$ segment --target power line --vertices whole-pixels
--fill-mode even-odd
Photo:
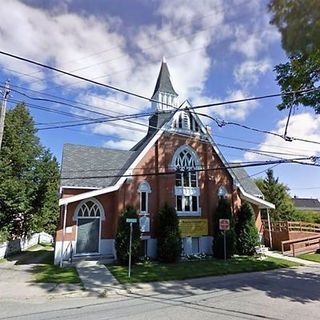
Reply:
[[[222,167],[208,168],[195,169],[189,170],[184,171],[186,172],[204,172],[221,170],[230,169],[252,167],[268,165],[288,163],[298,164],[305,165],[310,165],[310,163],[303,162],[303,160],[310,160],[310,157],[306,157],[302,158],[290,159],[278,160],[274,160],[258,162],[250,163],[243,165],[239,164],[235,165],[230,165]],[[69,180],[73,179],[77,180],[84,179],[88,179],[111,178],[129,177],[152,176],[157,176],[172,175],[177,173],[176,169],[175,171],[157,172],[150,172],[135,174],[119,174],[109,175],[89,176],[85,176],[61,177],[62,180]],[[312,164],[315,166],[320,167],[320,165]],[[179,171],[183,173],[183,170]]]
[[[6,52],[0,50],[0,54],[22,61],[42,67],[77,79],[99,86],[105,87],[105,88],[116,91],[142,99],[148,101],[157,103],[174,108],[171,104],[167,104],[144,96],[130,91],[119,88],[93,80],[77,75],[71,73],[67,71],[50,66],[36,61],[19,56]],[[308,89],[288,92],[284,92],[276,94],[272,94],[261,96],[234,100],[222,102],[208,104],[195,106],[192,107],[193,110],[203,108],[215,106],[219,106],[228,104],[232,104],[250,101],[270,98],[277,97],[285,95],[293,95],[291,94],[310,92],[319,90],[319,87],[314,89]]]

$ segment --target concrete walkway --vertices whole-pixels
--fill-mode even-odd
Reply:
[[[272,251],[268,251],[264,254],[266,254],[266,256],[277,258],[294,262],[298,263],[305,266],[319,267],[320,269],[320,264],[316,262],[306,260],[295,257],[287,256],[282,254],[278,252]]]
[[[75,264],[80,278],[85,289],[91,292],[94,292],[100,294],[105,294],[109,291],[113,291],[121,288],[119,285],[119,283],[105,266],[105,265],[97,261],[81,261]]]

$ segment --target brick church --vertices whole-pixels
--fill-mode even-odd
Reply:
[[[163,60],[152,98],[153,113],[149,119],[149,126],[145,137],[128,151],[88,146],[68,144],[64,145],[61,170],[60,219],[56,234],[55,257],[56,264],[77,256],[116,258],[114,241],[116,233],[118,218],[127,204],[133,204],[139,215],[143,254],[152,257],[156,257],[157,239],[156,221],[158,212],[166,201],[176,208],[182,237],[183,254],[212,253],[212,219],[220,197],[229,199],[234,215],[244,200],[250,202],[255,210],[257,228],[261,229],[260,208],[274,208],[274,205],[264,200],[261,192],[247,174],[243,168],[231,168],[217,147],[210,134],[188,101],[178,104],[178,96],[172,84],[167,64]]]

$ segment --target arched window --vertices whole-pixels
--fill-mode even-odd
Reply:
[[[79,218],[101,218],[103,221],[105,217],[103,208],[99,201],[95,200],[97,199],[91,198],[93,199],[87,199],[81,202],[77,207],[74,213],[74,220],[76,220]]]
[[[140,194],[140,214],[148,214],[148,196],[150,192],[151,194],[151,189],[149,183],[145,181],[139,184],[138,191]]]
[[[200,167],[198,158],[196,154],[193,149],[186,145],[184,145],[176,150],[172,163],[172,167],[176,169],[176,183],[175,187],[176,203],[176,208],[178,215],[200,215],[199,200],[198,173],[197,171]]]

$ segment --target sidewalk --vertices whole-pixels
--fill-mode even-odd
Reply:
[[[292,257],[284,255],[278,252],[272,251],[267,251],[266,250],[265,255],[270,257],[277,258],[290,261],[301,264],[301,265],[306,266],[319,267],[320,269],[320,264],[315,262],[302,259],[296,257]]]
[[[99,294],[106,294],[108,291],[123,290],[122,286],[119,283],[115,278],[105,266],[105,265],[96,261],[81,261],[76,264],[77,271],[85,289],[92,292]]]

